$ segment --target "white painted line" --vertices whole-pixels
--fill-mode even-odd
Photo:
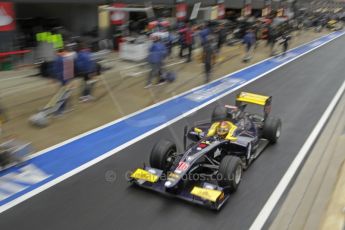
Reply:
[[[282,64],[274,68],[231,90],[222,94],[207,102],[175,118],[164,124],[153,129],[148,132],[143,134],[124,144],[98,157],[63,175],[31,191],[27,193],[0,207],[0,213],[1,213],[30,198],[59,183],[76,174],[90,167],[111,156],[135,143],[153,134],[190,115],[225,96],[245,86],[258,79],[263,77],[281,67],[295,60],[300,57],[305,55],[345,34],[341,33],[340,35],[335,37],[321,45],[316,47],[304,53],[299,55],[285,63]],[[169,99],[163,101],[149,107],[127,116],[117,120],[109,123],[85,133],[77,136],[61,143],[41,151],[27,158],[30,159],[37,156],[45,153],[50,150],[55,149],[66,144],[100,130],[105,128],[130,117],[166,102],[172,100],[177,97],[187,94],[192,91],[200,88],[205,85],[200,86]],[[230,74],[234,74],[270,59],[269,58],[257,63],[252,65],[241,70],[235,72]],[[215,81],[228,77],[228,75],[208,83],[209,84]],[[311,42],[304,44],[305,45],[311,43]],[[297,49],[297,47],[293,49]]]
[[[11,196],[12,195],[7,194],[9,193],[5,193],[1,191],[0,192],[0,200],[3,200]]]
[[[0,180],[0,189],[1,191],[5,191],[7,193],[14,194],[12,193],[17,193],[23,190],[29,186],[23,185],[21,185],[10,182],[2,178]]]
[[[331,115],[337,104],[341,98],[341,97],[345,91],[345,80],[342,85],[339,89],[329,105],[316,125],[297,155],[273,192],[255,220],[251,225],[250,230],[258,230],[262,229],[268,218],[272,212],[274,208],[280,199],[301,164],[321,132],[328,119]]]

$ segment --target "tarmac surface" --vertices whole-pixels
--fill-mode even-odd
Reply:
[[[210,119],[211,112],[216,103],[211,104],[198,112],[140,141],[109,158],[78,174],[1,214],[0,219],[0,229],[138,229],[248,229],[284,173],[294,158],[340,86],[344,80],[343,69],[345,53],[340,50],[345,46],[345,38],[341,37],[332,42],[290,63],[245,87],[240,90],[265,94],[273,96],[272,114],[281,117],[283,122],[283,132],[279,143],[268,148],[245,173],[239,190],[232,196],[224,208],[218,213],[205,209],[174,199],[168,199],[154,193],[131,187],[125,179],[125,174],[148,161],[149,152],[156,141],[162,138],[170,139],[181,145],[183,129],[186,124],[192,124],[197,121]],[[216,102],[222,104],[228,104],[234,101],[236,92]],[[109,172],[116,174],[116,178],[108,178]]]

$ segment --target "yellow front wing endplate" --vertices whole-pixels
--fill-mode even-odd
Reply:
[[[140,180],[144,180],[153,183],[157,182],[159,178],[158,176],[151,173],[143,169],[138,168],[138,169],[133,172],[130,177],[134,179]]]
[[[209,189],[198,187],[194,187],[191,192],[191,194],[202,198],[213,202],[216,202],[219,197],[224,196],[224,193],[222,191]]]

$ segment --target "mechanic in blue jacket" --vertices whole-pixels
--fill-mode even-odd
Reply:
[[[207,41],[208,37],[211,33],[211,32],[207,25],[203,25],[200,32],[199,31],[199,36],[201,41],[201,45],[204,46],[204,45]]]
[[[165,80],[161,78],[163,62],[167,55],[168,54],[166,46],[161,42],[159,37],[157,36],[153,36],[152,39],[153,39],[153,43],[151,47],[149,49],[148,61],[151,67],[151,71],[148,77],[148,79],[145,88],[152,86],[152,79],[156,77],[158,78],[158,85],[165,83]]]

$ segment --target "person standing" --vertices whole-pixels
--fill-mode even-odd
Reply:
[[[216,54],[216,50],[213,44],[213,39],[210,35],[206,37],[206,38],[203,45],[203,57],[205,76],[205,81],[206,83],[209,82],[213,64],[214,63],[214,59]]]
[[[187,61],[187,62],[191,62],[192,55],[193,41],[193,33],[192,29],[189,24],[188,22],[185,27],[181,31],[180,29],[180,33],[182,37],[181,41],[182,43],[180,49],[180,57],[183,57],[184,50],[186,49],[188,50]]]
[[[245,46],[245,55],[243,59],[243,62],[248,62],[252,57],[255,46],[256,41],[256,37],[252,29],[249,29],[245,35],[243,39],[243,43]]]
[[[205,24],[201,26],[201,31],[200,29],[199,35],[202,47],[207,41],[208,37],[211,33],[210,29],[209,28],[206,24]]]
[[[152,86],[152,81],[156,76],[158,79],[157,85],[165,84],[165,80],[161,78],[162,68],[165,59],[167,55],[167,50],[164,44],[164,43],[161,42],[159,37],[157,36],[153,36],[152,39],[153,39],[153,43],[149,50],[148,61],[149,65],[150,63],[151,70],[148,76],[147,82],[145,88],[148,88]]]
[[[289,42],[291,38],[292,37],[288,34],[284,34],[282,37],[282,41],[279,43],[281,44],[283,49],[282,52],[282,56],[285,56],[289,46]]]
[[[171,30],[172,29],[169,29],[168,34],[166,41],[167,53],[168,51],[167,56],[170,57],[172,53],[173,44],[174,40],[174,36]]]
[[[184,31],[185,27],[181,28],[183,29],[178,30],[178,41],[180,48],[179,57],[182,58],[184,57],[183,53],[184,49],[184,43],[185,43],[184,39],[185,39],[184,35]]]
[[[223,22],[222,24],[220,24],[217,35],[218,35],[217,48],[218,52],[220,53],[221,48],[225,42],[226,40],[226,31],[224,27],[224,26]]]
[[[275,43],[276,45],[278,35],[276,27],[273,27],[271,24],[268,29],[268,38],[267,43],[270,47],[270,55],[273,56],[275,55]]]
[[[191,62],[192,58],[193,41],[193,31],[189,24],[187,24],[186,30],[184,34],[185,38],[184,40],[185,42],[185,46],[188,50],[187,62]]]
[[[92,87],[93,83],[91,82],[92,76],[92,74],[97,72],[96,69],[96,63],[92,60],[90,51],[83,42],[81,42],[78,47],[78,49],[77,56],[75,61],[76,65],[76,71],[79,77],[80,75],[83,79],[83,87],[80,99],[83,102],[89,101],[94,99],[94,98],[91,93],[92,93]]]

